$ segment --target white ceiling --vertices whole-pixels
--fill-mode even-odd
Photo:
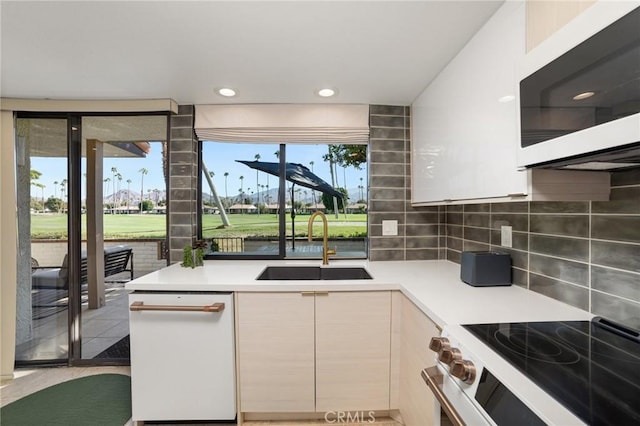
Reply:
[[[1,1],[1,97],[77,99],[114,99],[171,98],[182,104],[255,103],[314,103],[319,102],[409,105],[500,5],[503,1],[251,1],[145,1],[137,2],[95,1]],[[230,86],[239,90],[239,96],[229,99],[215,95],[214,87]],[[337,87],[339,95],[328,100],[315,96],[314,91],[325,86]]]

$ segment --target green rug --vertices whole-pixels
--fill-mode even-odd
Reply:
[[[61,383],[44,389],[13,402],[0,409],[0,425],[5,426],[22,425],[37,426],[50,425],[79,426],[108,426],[123,426],[131,417],[131,388],[129,376],[118,374],[100,374],[76,379]]]

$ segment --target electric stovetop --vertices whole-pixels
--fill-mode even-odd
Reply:
[[[590,321],[501,323],[468,325],[462,326],[482,341],[586,423],[592,425],[640,425],[640,335],[636,332],[601,318]]]

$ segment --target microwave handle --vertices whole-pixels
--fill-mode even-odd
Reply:
[[[465,423],[452,405],[442,391],[440,386],[443,382],[443,376],[438,369],[436,365],[425,369],[421,372],[421,376],[428,386],[454,426],[465,426]]]

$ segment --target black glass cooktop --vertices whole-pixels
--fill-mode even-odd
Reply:
[[[596,322],[582,321],[558,322],[506,323],[466,325],[464,327],[494,350],[586,423],[590,425],[640,425],[640,341],[633,331],[629,335],[619,334]]]

